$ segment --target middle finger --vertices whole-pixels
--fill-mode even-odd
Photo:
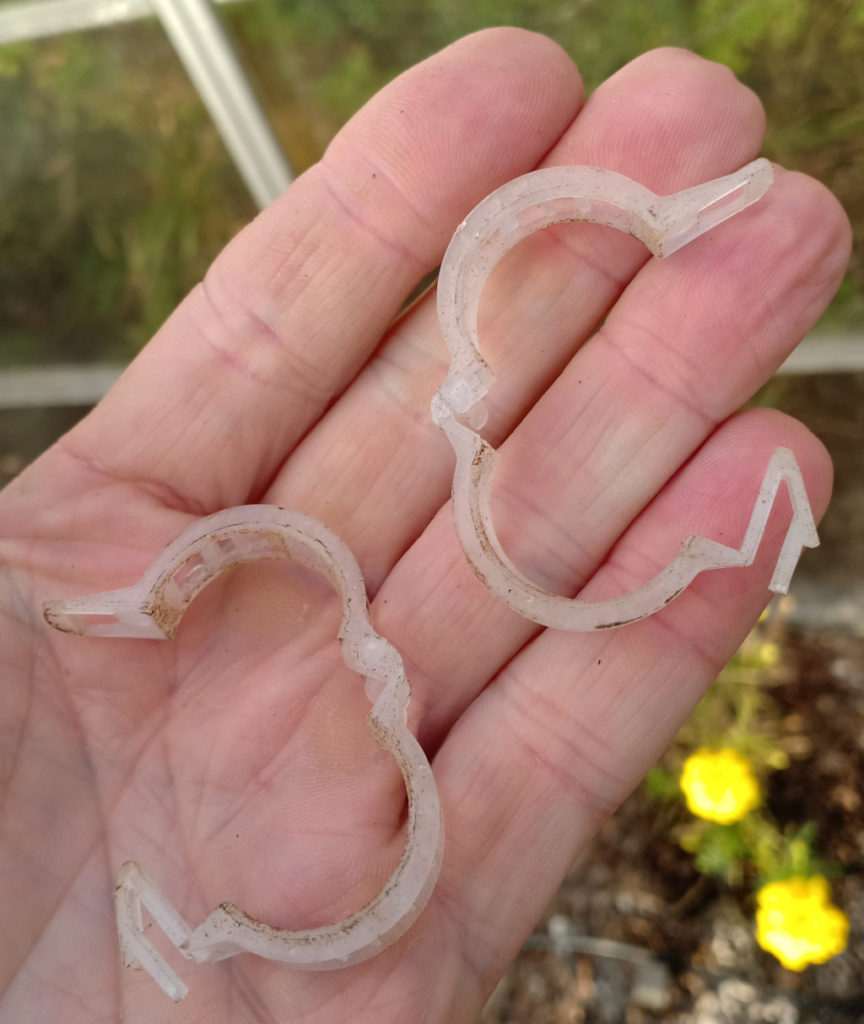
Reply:
[[[429,417],[429,401],[446,374],[445,350],[438,330],[433,296],[428,295],[399,322],[375,358],[339,402],[300,445],[275,480],[265,500],[296,507],[327,522],[355,550],[372,592],[446,499],[453,468],[452,451]],[[736,169],[759,152],[764,120],[759,101],[724,68],[683,51],[662,49],[635,60],[598,89],[547,159],[546,164],[595,164],[622,172],[660,192],[672,192]],[[481,302],[481,343],[499,377],[489,397],[491,417],[483,435],[496,445],[559,373],[649,256],[641,244],[618,231],[585,223],[542,232],[517,245],[491,277]]]

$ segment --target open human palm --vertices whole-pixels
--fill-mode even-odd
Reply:
[[[680,50],[653,51],[628,64],[584,102],[576,68],[551,41],[516,30],[494,30],[464,39],[391,83],[340,132],[322,160],[233,241],[106,398],[81,423],[7,488],[0,500],[0,901],[0,1021],[228,1022],[472,1022],[582,845],[648,769],[759,614],[789,512],[783,498],[753,567],[705,574],[661,613],[623,629],[577,635],[541,629],[494,600],[466,565],[447,507],[453,455],[427,411],[448,364],[429,295],[393,322],[413,286],[435,267],[460,219],[494,187],[543,163],[607,166],[665,194],[732,171],[757,155],[763,136],[759,102],[724,69]],[[783,170],[761,202],[662,263],[626,234],[588,224],[554,227],[521,243],[492,275],[480,310],[484,353],[498,374],[484,435],[502,451],[493,497],[498,535],[513,560],[546,589],[600,599],[630,589],[663,568],[689,533],[739,544],[770,453],[780,444],[795,451],[817,518],[829,500],[830,466],[821,444],[800,425],[770,410],[737,411],[812,325],[834,292],[848,257],[849,229],[837,202],[815,181]],[[447,827],[443,870],[429,905],[410,931],[376,959],[341,970],[309,973],[246,955],[203,967],[184,960],[150,928],[148,934],[191,988],[175,1006],[146,975],[120,966],[111,893],[119,864],[134,857],[193,927],[224,899],[280,928],[306,928],[344,918],[377,892],[401,856],[405,793],[399,773],[361,725],[369,704],[334,643],[340,603],[323,580],[280,563],[258,562],[219,579],[194,601],[174,641],[81,639],[51,631],[41,617],[42,601],[130,585],[194,518],[249,501],[277,504],[317,517],[350,545],[366,577],[375,628],[402,652],[413,692],[409,718],[434,767]]]

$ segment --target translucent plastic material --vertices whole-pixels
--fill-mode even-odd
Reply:
[[[291,558],[326,576],[341,596],[343,613],[339,634],[345,664],[366,678],[366,695],[373,705],[366,721],[377,743],[395,759],[405,780],[409,808],[406,845],[400,862],[378,895],[362,909],[336,924],[300,931],[282,930],[252,918],[233,904],[223,903],[193,930],[134,861],[122,865],[115,894],[122,959],[130,967],[146,969],[173,1000],[184,998],[188,988],[144,935],[142,905],[184,956],[200,963],[248,952],[305,969],[332,969],[369,959],[401,936],[423,910],[437,879],[444,845],[439,799],[429,762],[407,726],[406,713],[411,694],[400,653],[371,627],[363,579],[354,557],[338,537],[310,517],[263,504],[227,509],[195,523],[163,551],[136,586],[81,598],[48,602],[44,618],[57,629],[92,637],[171,638],[191,601],[218,574],[238,564],[263,558]],[[495,378],[478,349],[477,312],[482,288],[496,262],[521,239],[551,224],[577,219],[609,225],[637,236],[657,256],[667,256],[757,200],[772,184],[771,164],[759,159],[737,173],[668,197],[660,197],[621,175],[595,168],[563,167],[539,171],[512,181],[483,201],[457,230],[442,265],[438,288],[438,315],[451,356],[450,372],[432,402],[433,418],[449,439],[457,458],[453,487],[453,507],[458,536],[469,559],[492,593],[527,617],[546,625],[575,631],[611,628],[648,616],[669,602],[703,570],[750,564],[754,558],[781,481],[789,491],[794,511],[771,583],[772,590],[785,592],[802,547],[819,543],[799,468],[789,450],[777,449],[770,460],[742,545],[738,550],[701,537],[688,538],[671,564],[642,588],[607,601],[587,602],[547,593],[520,574],[501,549],[492,524],[489,495],[497,453],[478,434],[484,419],[482,400]]]
[[[773,183],[771,163],[760,158],[735,173],[670,196],[660,197],[620,174],[596,168],[566,166],[541,170],[513,180],[482,201],[459,227],[446,251],[438,281],[438,317],[451,357],[451,370],[432,402],[432,417],[449,439],[457,460],[452,489],[454,521],[461,545],[479,577],[494,595],[524,616],[546,626],[565,630],[584,631],[617,627],[653,614],[674,599],[701,571],[752,564],[780,483],[784,481],[792,499],[793,516],[770,586],[773,591],[785,593],[802,549],[819,543],[799,467],[790,451],[778,448],[770,460],[743,543],[737,550],[699,536],[686,539],[672,563],[651,581],[631,592],[606,601],[589,602],[547,593],[521,574],[507,557],[495,533],[490,506],[490,489],[498,453],[477,433],[485,419],[482,402],[495,378],[479,351],[477,316],[482,289],[496,263],[519,241],[548,226],[567,221],[587,221],[614,227],[637,237],[658,257],[666,257],[759,199]]]
[[[406,846],[401,860],[380,893],[362,909],[336,924],[300,931],[281,930],[254,919],[232,904],[221,904],[193,931],[136,863],[129,861],[121,868],[115,897],[122,958],[127,966],[146,969],[173,1000],[183,999],[188,989],[144,935],[141,911],[142,903],[184,956],[203,963],[247,952],[307,969],[335,969],[373,957],[407,930],[425,906],[438,876],[443,848],[443,829],[436,785],[427,758],[406,724],[406,710],[412,693],[398,651],[371,627],[364,584],[358,565],[346,545],[320,523],[301,514],[262,504],[228,509],[194,523],[162,552],[138,584],[128,588],[76,599],[49,602],[43,611],[48,622],[56,628],[88,636],[171,638],[191,600],[221,572],[240,563],[265,558],[290,558],[326,575],[341,596],[343,611],[339,637],[346,666],[366,677],[366,693],[373,705],[366,722],[377,743],[396,760],[405,781],[409,808]]]
[[[624,175],[597,167],[563,166],[539,170],[512,180],[486,197],[457,229],[442,260],[437,289],[438,320],[452,359],[448,375],[432,403],[433,417],[438,424],[449,416],[464,416],[485,396],[495,377],[480,353],[476,319],[480,297],[491,270],[514,245],[536,232],[555,224],[574,221],[592,222],[616,228],[635,236],[657,257],[668,256],[758,200],[774,182],[771,162],[759,158],[735,173],[669,196],[659,196]]]
[[[701,536],[687,537],[675,557],[661,573],[637,589],[606,600],[593,602],[559,596],[542,590],[520,572],[508,558],[496,536],[490,510],[490,488],[498,453],[477,435],[453,419],[444,427],[459,453],[453,491],[453,513],[460,542],[472,566],[491,593],[528,619],[561,630],[589,631],[619,627],[650,616],[671,602],[703,571],[752,565],[781,482],[786,484],[794,510],[769,587],[773,592],[786,593],[803,547],[818,547],[818,536],[800,470],[790,449],[778,448],[773,453],[754,504],[751,519],[740,548],[733,548]]]

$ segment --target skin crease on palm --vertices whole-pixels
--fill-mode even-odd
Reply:
[[[665,194],[731,172],[759,154],[765,122],[758,99],[725,69],[679,50],[640,55],[584,100],[576,67],[552,41],[518,30],[501,28],[464,39],[395,80],[350,121],[317,164],[230,244],[105,400],[0,496],[0,900],[0,1022],[305,1022],[472,1022],[583,845],[653,763],[768,601],[767,584],[790,510],[779,501],[754,566],[703,575],[668,609],[621,630],[579,635],[543,630],[494,601],[470,572],[457,543],[447,507],[453,456],[427,410],[448,363],[429,295],[392,323],[413,285],[436,266],[459,220],[493,188],[544,163],[607,166]],[[776,167],[776,182],[760,202],[662,263],[622,233],[585,224],[550,229],[521,243],[492,275],[480,311],[484,352],[497,375],[485,437],[502,452],[493,499],[499,537],[518,566],[545,588],[598,600],[634,586],[661,569],[691,532],[738,545],[770,454],[780,444],[795,451],[817,519],[830,497],[831,467],[822,445],[801,425],[771,410],[737,411],[816,321],[837,287],[849,255],[849,226],[836,200],[814,180]],[[340,971],[301,972],[247,955],[203,967],[183,960],[149,932],[191,989],[175,1006],[147,975],[121,968],[114,929],[113,886],[119,864],[134,856],[193,926],[224,899],[279,927],[306,928],[345,916],[376,892],[400,855],[405,794],[397,771],[362,726],[368,706],[359,678],[341,667],[335,636],[339,602],[320,579],[265,561],[218,580],[193,603],[174,642],[80,639],[49,630],[39,615],[42,601],[131,585],[165,544],[198,516],[249,501],[280,504],[319,518],[351,547],[368,581],[374,627],[402,651],[413,689],[412,724],[432,761],[444,810],[447,843],[441,876],[430,903],[411,931],[376,959]]]

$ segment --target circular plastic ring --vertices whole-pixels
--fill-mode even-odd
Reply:
[[[543,228],[569,221],[585,221],[614,227],[637,237],[659,258],[669,255],[758,200],[772,184],[773,172],[769,161],[760,158],[732,174],[669,196],[659,196],[623,175],[593,167],[568,166],[543,169],[513,180],[484,199],[458,228],[445,253],[438,281],[438,319],[452,359],[448,375],[432,401],[432,419],[445,432],[457,458],[452,491],[453,516],[460,543],[479,580],[498,598],[525,617],[548,627],[577,631],[614,628],[651,615],[669,603],[703,570],[752,564],[780,483],[787,483],[794,513],[770,588],[785,593],[803,546],[817,546],[818,537],[800,471],[791,451],[777,448],[770,460],[742,546],[737,550],[699,536],[687,538],[670,565],[643,587],[606,601],[590,602],[548,593],[522,574],[508,558],[497,537],[491,515],[490,490],[498,453],[478,433],[486,419],[482,403],[495,378],[479,351],[477,321],[481,292],[494,266],[518,242]]]
[[[435,781],[427,757],[408,727],[406,714],[411,692],[400,653],[371,627],[365,588],[359,566],[347,546],[322,524],[302,514],[267,505],[250,505],[225,510],[194,523],[164,550],[136,585],[125,589],[45,604],[44,615],[52,627],[86,636],[171,638],[193,598],[220,573],[243,562],[267,558],[290,558],[326,576],[343,599],[339,637],[346,666],[366,677],[366,693],[373,705],[366,722],[376,742],[396,760],[405,782],[409,807],[406,844],[402,858],[379,894],[360,910],[336,924],[299,931],[279,929],[259,921],[232,904],[222,903],[194,930],[187,925],[147,875],[131,860],[122,866],[118,880],[116,906],[122,958],[127,966],[146,969],[172,998],[179,1001],[189,990],[143,934],[140,905],[144,904],[183,955],[201,963],[248,952],[300,968],[322,970],[342,967],[368,959],[390,945],[410,927],[428,901],[439,872],[443,849],[443,824]]]

